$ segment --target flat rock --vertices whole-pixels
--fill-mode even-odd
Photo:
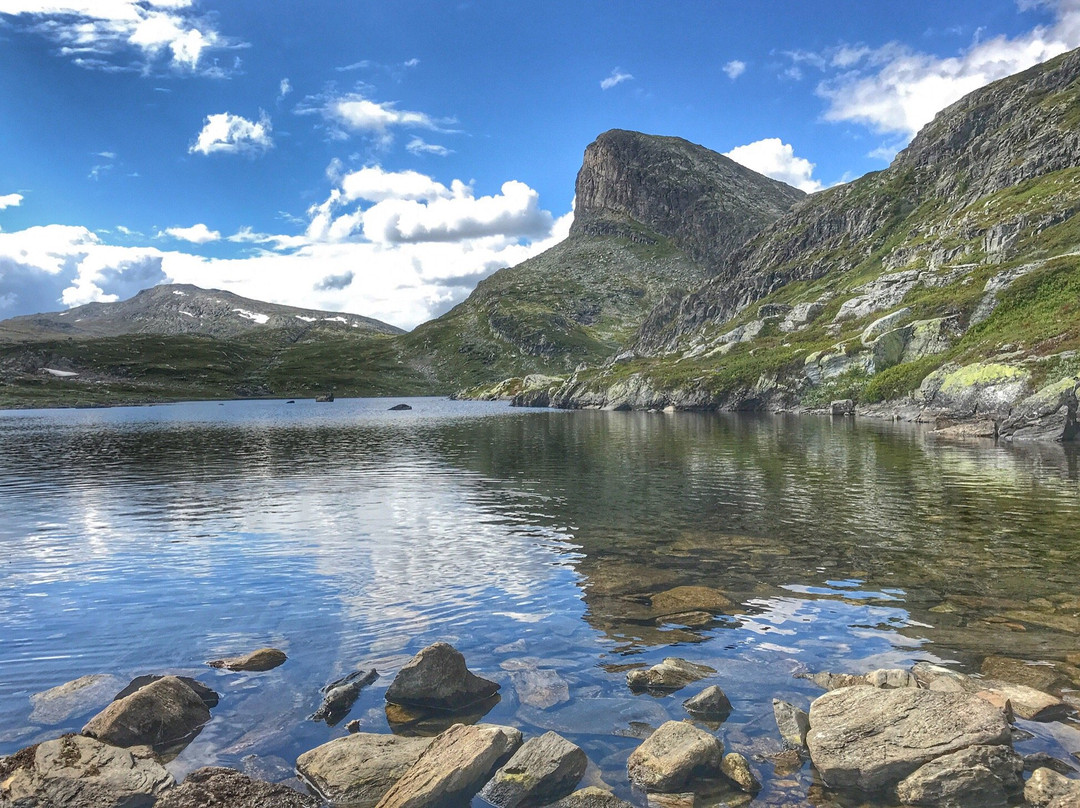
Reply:
[[[680,658],[668,657],[658,664],[645,670],[630,670],[626,676],[628,685],[633,690],[651,690],[673,692],[716,671],[712,667],[694,663]]]
[[[109,702],[122,682],[118,677],[107,674],[91,674],[32,695],[30,699],[33,709],[29,718],[32,723],[48,725],[61,723],[73,715],[87,711],[96,706]]]
[[[719,590],[701,586],[679,586],[656,594],[651,597],[651,605],[654,612],[662,616],[691,612],[722,613],[737,605]]]
[[[1069,678],[1058,671],[1053,664],[1033,664],[1023,660],[1000,656],[989,656],[984,659],[980,671],[988,678],[1022,685],[1046,692],[1054,691],[1064,686],[1072,686]]]
[[[1029,720],[1042,721],[1055,720],[1069,711],[1068,705],[1059,698],[1027,686],[994,680],[980,680],[984,692],[996,694],[1010,702],[1014,714],[1018,717]]]
[[[24,750],[0,765],[0,804],[28,808],[150,808],[159,797],[175,785],[173,778],[153,757],[148,748],[122,749],[82,736],[68,735]]]
[[[433,739],[369,733],[357,733],[342,738],[338,738],[300,755],[297,761],[297,771],[319,794],[332,803],[367,808],[376,804],[385,794],[417,761]]]
[[[997,708],[974,696],[910,688],[888,689],[852,687],[826,693],[812,703],[809,715],[811,730],[806,736],[811,758],[820,775],[830,787],[875,791],[895,784],[935,758],[978,745],[1008,745],[1011,740],[1011,727]]]
[[[730,701],[720,686],[713,685],[706,688],[695,696],[687,699],[683,703],[684,709],[693,716],[705,719],[722,720],[731,714],[732,708]]]
[[[912,805],[945,806],[952,808],[1003,808],[1009,804],[1013,796],[1023,789],[1023,761],[1010,747],[1001,745],[984,746],[978,745],[935,758],[902,780],[897,787],[897,793],[901,802]]]
[[[210,713],[203,700],[188,684],[176,677],[168,676],[156,680],[112,703],[90,720],[82,729],[83,734],[116,747],[148,745],[159,751],[186,743],[210,720]]]
[[[246,655],[209,661],[207,665],[214,668],[223,668],[234,671],[241,671],[260,672],[270,670],[279,666],[285,662],[288,656],[282,651],[275,648],[261,648]]]
[[[590,786],[574,792],[553,804],[553,808],[632,808],[631,804],[619,798],[609,791],[595,786]]]
[[[722,774],[730,780],[744,792],[752,794],[758,793],[762,787],[761,783],[753,773],[746,758],[738,753],[728,753],[723,756],[721,767]]]
[[[466,804],[487,781],[498,763],[516,751],[521,742],[521,732],[507,728],[488,725],[469,726],[455,725],[434,739],[412,767],[394,784],[378,803],[378,808],[424,808],[452,803]]]
[[[688,723],[676,721],[667,721],[630,754],[627,764],[628,777],[634,785],[644,790],[671,793],[683,791],[693,778],[700,776],[716,776],[720,771],[724,751],[722,742],[714,736]]]
[[[403,666],[386,692],[386,701],[406,706],[424,707],[454,711],[464,709],[475,703],[491,697],[500,689],[498,684],[482,678],[468,671],[463,655],[447,643],[438,642],[426,647]]]
[[[588,762],[587,756],[581,748],[554,732],[549,732],[526,741],[496,773],[480,794],[486,801],[500,808],[530,808],[547,804],[570,794],[584,775]]]
[[[529,668],[510,672],[510,677],[520,702],[540,709],[545,709],[570,700],[568,684],[555,670]]]
[[[315,808],[317,801],[286,786],[252,779],[246,775],[228,768],[206,767],[190,772],[181,785],[171,790],[155,804],[155,808]]]
[[[788,743],[796,747],[805,747],[810,724],[809,718],[807,713],[794,705],[778,699],[772,699],[773,711],[776,724],[782,738]]]
[[[1044,767],[1035,770],[1031,775],[1024,786],[1024,798],[1026,803],[1037,808],[1043,808],[1061,797],[1074,796],[1080,802],[1080,780],[1071,779],[1048,768]]]

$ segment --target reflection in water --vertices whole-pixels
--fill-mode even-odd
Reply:
[[[344,731],[306,720],[321,702],[319,687],[360,667],[377,667],[382,677],[361,693],[351,714],[367,731],[390,731],[381,695],[408,656],[436,639],[455,643],[478,671],[504,685],[485,720],[562,732],[583,745],[605,780],[627,797],[623,767],[643,728],[682,714],[681,702],[696,687],[663,699],[628,692],[624,668],[674,655],[711,665],[736,709],[719,731],[729,747],[753,755],[768,780],[780,747],[770,713],[773,695],[805,704],[820,691],[792,673],[825,670],[858,672],[924,658],[954,660],[974,671],[988,654],[1051,662],[1063,660],[1080,634],[1080,603],[1073,594],[1079,564],[1077,457],[1056,447],[1005,449],[986,442],[947,445],[909,426],[805,418],[516,411],[497,405],[418,399],[412,412],[387,413],[384,401],[200,404],[113,410],[0,415],[0,754],[81,726],[96,703],[54,725],[31,721],[30,695],[85,674],[108,673],[123,677],[163,671],[194,674],[223,693],[213,721],[172,765],[177,774],[207,763],[255,767],[260,776],[287,776],[297,754]],[[236,674],[202,668],[202,661],[275,644],[290,655],[287,664],[265,674]],[[814,800],[808,769],[795,762],[793,773],[770,786],[762,799]],[[1071,752],[1080,739],[1067,725],[1041,725],[1027,748]],[[656,596],[678,587],[695,594],[661,609]],[[700,601],[708,591],[731,598],[730,608]]]

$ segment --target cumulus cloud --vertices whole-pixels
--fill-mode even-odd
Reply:
[[[378,145],[387,146],[393,141],[393,130],[398,129],[411,130],[422,129],[447,132],[444,127],[454,121],[438,120],[423,112],[399,109],[395,102],[375,102],[358,91],[341,95],[317,96],[310,98],[295,111],[299,114],[320,114],[330,125],[330,132],[333,137],[343,139],[355,134],[371,137]]]
[[[206,67],[204,56],[211,49],[227,47],[232,44],[218,32],[210,21],[195,12],[193,0],[0,0],[0,15],[12,17],[16,26],[48,38],[59,46],[58,52],[85,68],[109,70],[138,70],[146,73],[160,64],[181,72],[221,72],[217,67]]]
[[[171,227],[165,229],[164,234],[176,239],[190,242],[196,244],[203,244],[215,241],[220,240],[221,236],[220,232],[210,230],[204,223],[198,223],[189,227]]]
[[[427,154],[438,156],[446,156],[453,153],[450,149],[442,145],[428,143],[419,137],[413,137],[406,146],[406,150],[413,154],[418,156]]]
[[[780,138],[767,138],[737,147],[725,153],[731,159],[763,175],[779,180],[809,193],[823,189],[822,183],[811,177],[816,164],[795,155],[792,145],[782,142]]]
[[[738,60],[731,60],[724,65],[723,70],[731,80],[735,80],[745,72],[747,67],[745,62]]]
[[[0,210],[3,210],[9,207],[16,207],[20,205],[24,198],[21,194],[14,193],[4,195],[0,195]]]
[[[629,80],[633,80],[633,75],[623,72],[616,66],[609,76],[600,81],[600,88],[605,91],[614,87],[621,83]]]
[[[271,135],[272,130],[271,121],[264,111],[260,113],[260,118],[257,122],[226,112],[207,116],[202,129],[194,142],[189,148],[189,153],[199,153],[205,155],[216,153],[239,153],[254,154],[264,152],[273,146]]]
[[[1021,71],[1080,45],[1080,2],[1076,0],[1058,0],[1043,4],[1054,8],[1055,20],[1052,25],[1040,26],[1015,37],[999,36],[978,40],[955,57],[943,58],[916,51],[904,45],[892,43],[880,48],[846,45],[819,56],[819,65],[824,64],[826,70],[840,70],[836,75],[828,76],[818,85],[818,93],[828,101],[825,120],[859,122],[880,133],[898,133],[909,139],[939,111],[968,93],[995,80]]]

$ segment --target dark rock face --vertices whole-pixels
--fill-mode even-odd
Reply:
[[[239,772],[230,769],[217,767],[206,767],[191,772],[180,786],[171,790],[155,804],[155,808],[315,808],[316,801],[286,786],[254,780]]]
[[[186,743],[210,720],[210,713],[203,700],[188,684],[174,676],[165,676],[112,703],[89,721],[83,729],[83,734],[117,747],[144,745],[160,750]]]
[[[440,642],[431,645],[421,651],[401,669],[387,690],[386,700],[394,704],[452,711],[462,710],[495,694],[501,688],[498,684],[477,676],[468,671],[463,655],[448,644]]]
[[[611,130],[600,135],[586,150],[576,184],[576,209],[571,234],[641,236],[640,224],[673,241],[678,248],[705,266],[713,265],[805,197],[803,192],[754,172],[724,156],[679,138],[654,136],[623,130]]]
[[[359,670],[352,673],[323,687],[321,691],[324,695],[324,699],[318,710],[309,718],[314,721],[325,721],[328,726],[334,726],[349,713],[357,699],[362,688],[374,681],[378,676],[377,672],[373,669],[367,671]]]

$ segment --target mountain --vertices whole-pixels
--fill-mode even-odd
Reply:
[[[277,338],[298,339],[308,332],[319,329],[338,330],[357,329],[357,333],[378,334],[402,334],[403,330],[377,320],[357,315],[305,309],[256,301],[221,290],[206,290],[187,284],[166,284],[144,290],[126,301],[85,304],[62,312],[30,315],[0,321],[0,341],[67,338],[112,337],[134,334],[170,336],[179,335],[199,335],[220,338],[232,338],[251,333],[276,332]]]
[[[548,395],[561,406],[750,408],[814,408],[843,397],[865,405],[887,400],[901,403],[926,416],[985,417],[994,434],[1023,406],[1050,408],[1063,423],[1076,420],[1075,350],[1080,348],[1080,218],[1080,51],[1075,51],[973,92],[937,115],[887,169],[813,195],[720,259],[710,278],[690,294],[665,300],[652,310],[616,362],[583,369]],[[1056,385],[1062,389],[1037,406],[1030,397]]]

